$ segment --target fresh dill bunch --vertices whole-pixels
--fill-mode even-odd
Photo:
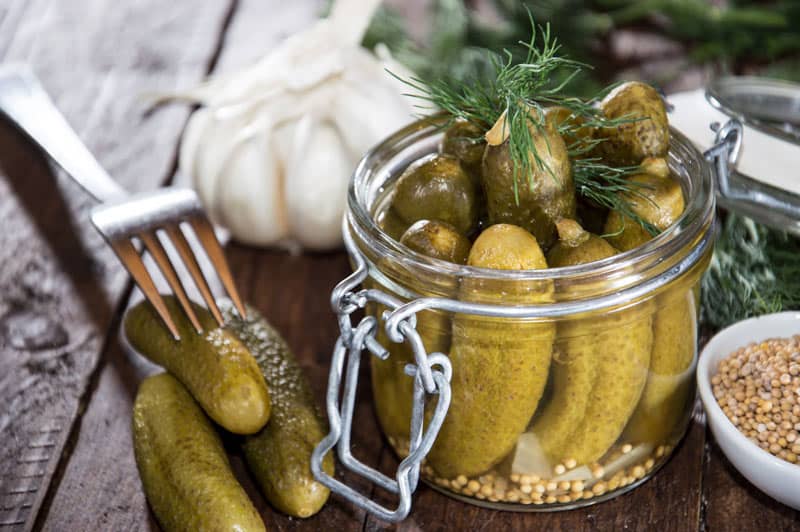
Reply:
[[[631,121],[626,118],[608,120],[594,104],[594,100],[588,101],[564,94],[564,89],[587,65],[559,55],[560,45],[551,34],[549,25],[537,27],[531,17],[531,36],[528,42],[520,42],[525,51],[524,59],[517,62],[513,53],[505,48],[500,55],[485,49],[480,51],[487,57],[489,68],[464,81],[446,77],[428,81],[416,76],[409,79],[398,78],[415,91],[409,95],[426,103],[416,106],[425,111],[441,109],[454,121],[460,119],[476,124],[485,131],[504,117],[502,133],[507,133],[514,174],[513,182],[515,199],[519,204],[519,186],[534,187],[535,169],[553,174],[537,150],[535,138],[545,127],[545,109],[552,106],[565,107],[572,117],[559,126],[559,133],[566,137],[583,127],[592,128],[613,127]],[[573,177],[578,193],[600,205],[616,210],[653,234],[659,232],[635,212],[625,196],[635,195],[641,184],[625,181],[626,177],[636,172],[636,167],[615,168],[604,164],[599,158],[590,156],[594,147],[606,139],[600,138],[586,138],[568,149],[573,168]],[[562,74],[553,81],[555,72]]]
[[[715,251],[709,268],[702,281],[702,321],[719,329],[745,318],[779,311],[800,308],[800,263],[797,259],[800,254],[800,239],[785,232],[761,225],[748,218],[729,213],[715,245]]]

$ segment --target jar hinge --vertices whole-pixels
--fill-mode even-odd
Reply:
[[[361,356],[364,350],[385,361],[391,355],[375,337],[379,321],[373,316],[365,316],[356,327],[352,326],[351,314],[371,301],[386,306],[389,310],[380,318],[386,322],[393,311],[403,306],[403,302],[379,290],[358,288],[368,276],[366,261],[353,241],[345,221],[343,233],[346,248],[355,263],[354,272],[335,287],[332,293],[331,304],[338,319],[340,334],[333,351],[326,400],[326,406],[330,432],[317,446],[312,454],[311,469],[316,479],[337,494],[385,521],[398,522],[407,516],[411,507],[411,496],[417,487],[421,463],[430,450],[441,427],[450,404],[450,383],[452,368],[448,357],[440,352],[428,355],[416,327],[416,317],[412,314],[399,321],[393,320],[394,329],[387,332],[391,340],[399,343],[408,342],[414,354],[415,364],[406,364],[405,373],[414,380],[408,456],[401,462],[393,479],[359,461],[351,454],[351,433]],[[329,475],[322,468],[323,457],[335,447],[341,465],[400,497],[396,510],[390,510]],[[424,427],[426,395],[438,396],[430,421]]]
[[[797,211],[795,206],[771,195],[750,187],[736,187],[731,184],[730,176],[737,163],[743,140],[744,127],[741,121],[735,118],[731,118],[723,126],[718,122],[714,122],[709,126],[716,133],[715,144],[703,153],[706,160],[712,163],[715,171],[718,194],[724,199],[752,204],[761,209],[767,209],[779,212],[790,219],[796,218]]]

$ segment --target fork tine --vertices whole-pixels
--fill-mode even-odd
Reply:
[[[188,271],[206,303],[213,316],[220,326],[224,326],[224,321],[207,281],[187,240],[179,226],[168,225],[164,229],[170,239],[180,255]]]
[[[153,306],[158,314],[169,330],[175,340],[181,340],[178,331],[158,291],[139,254],[129,239],[122,239],[109,242],[112,248],[122,263],[134,279],[136,283],[142,291],[146,298]]]
[[[190,225],[192,226],[214,267],[227,292],[241,316],[246,318],[246,312],[237,291],[222,248],[219,243],[210,222],[203,216],[194,216],[189,221]]]
[[[143,232],[138,235],[141,240],[161,271],[174,293],[184,311],[197,332],[202,333],[203,329],[195,313],[191,303],[176,272],[155,232]]]

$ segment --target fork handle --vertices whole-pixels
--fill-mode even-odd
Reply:
[[[31,70],[25,65],[10,65],[0,68],[0,113],[4,114],[60,167],[88,193],[101,202],[114,202],[122,199],[129,194],[110,177],[91,153],[55,106]]]

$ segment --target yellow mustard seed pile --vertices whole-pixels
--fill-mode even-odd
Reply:
[[[753,343],[734,352],[719,363],[717,373],[712,379],[713,393],[722,410],[740,431],[763,449],[778,457],[795,464],[800,460],[800,334],[791,338],[772,339],[759,343]]]

